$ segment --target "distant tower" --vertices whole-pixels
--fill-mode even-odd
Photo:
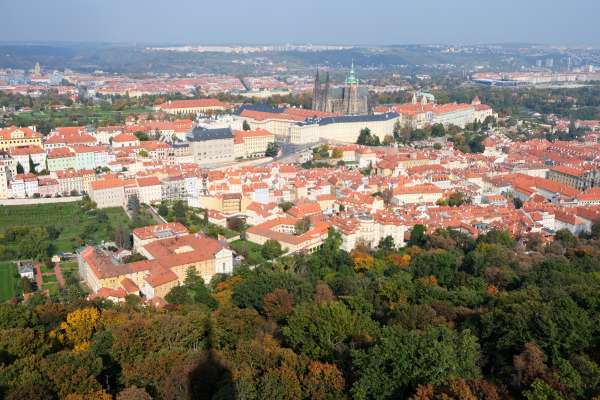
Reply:
[[[36,62],[34,69],[34,75],[37,76],[41,76],[41,68],[39,62]]]
[[[412,104],[417,104],[417,99],[416,92],[413,92],[413,93],[411,101]]]
[[[360,114],[361,110],[359,102],[359,97],[358,88],[359,82],[355,75],[354,62],[352,61],[351,69],[346,79],[346,86],[344,94],[344,109],[345,114]]]
[[[315,75],[313,92],[312,105],[312,109],[314,110],[318,110],[319,108],[320,94],[321,96],[320,89],[320,79],[319,70],[317,66],[316,74]]]

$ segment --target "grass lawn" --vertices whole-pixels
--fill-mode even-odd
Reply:
[[[11,262],[0,262],[0,303],[3,303],[21,293],[21,283],[17,273],[17,268],[15,264]]]
[[[77,261],[65,261],[60,263],[60,265],[63,275],[66,273],[70,273],[74,272],[78,270],[78,265]]]
[[[52,274],[53,275],[43,275],[42,280],[43,278],[43,284],[50,283],[58,282],[57,281],[57,279],[56,275]]]
[[[54,271],[54,266],[50,266],[43,264],[42,263],[41,268],[42,273],[53,273]]]
[[[261,245],[248,241],[240,239],[230,243],[230,248],[238,254],[243,256],[248,264],[252,265],[259,264],[265,262],[265,260],[261,253],[262,247]]]
[[[82,210],[80,201],[70,203],[62,203],[16,206],[0,206],[0,234],[3,229],[16,226],[43,227],[53,227],[59,230],[60,234],[52,243],[54,253],[71,252],[77,249],[81,245],[76,239],[81,236],[87,226],[94,225],[95,230],[91,236],[92,241],[97,243],[103,240],[108,240],[108,234],[109,228],[128,224],[129,220],[126,214],[122,208],[114,208],[104,209],[108,217],[108,222],[100,223],[96,221],[96,216]]]
[[[44,283],[42,286],[42,290],[48,290],[50,295],[58,293],[59,287],[58,283],[54,282],[49,282],[51,283]]]

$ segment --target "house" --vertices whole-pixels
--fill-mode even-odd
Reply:
[[[138,253],[142,247],[157,240],[166,239],[164,238],[180,237],[189,234],[187,227],[178,222],[142,227],[134,229],[132,233],[133,239],[133,249]]]
[[[125,181],[117,178],[108,178],[110,179],[97,180],[92,182],[89,194],[90,198],[96,203],[98,208],[122,207],[126,205],[126,200],[124,186],[125,188]]]
[[[41,147],[42,143],[41,134],[30,128],[20,128],[13,126],[1,129],[0,130],[0,150],[7,151],[14,147],[33,146]]]
[[[14,147],[9,150],[9,154],[16,163],[22,167],[25,173],[38,173],[46,169],[46,152],[39,146],[32,145],[30,146],[26,146]],[[31,169],[33,165],[34,170]]]
[[[235,158],[251,158],[264,157],[269,144],[275,142],[275,137],[271,132],[261,129],[255,129],[257,130],[241,131],[237,130],[233,131],[234,139],[234,154]]]
[[[172,288],[184,282],[189,269],[194,269],[205,282],[209,282],[215,274],[230,274],[233,270],[233,253],[227,246],[216,240],[200,234],[190,234],[181,236],[173,236],[152,241],[138,248],[139,253],[147,259],[130,263],[122,263],[108,251],[100,248],[89,246],[78,254],[79,273],[82,279],[95,295],[111,298],[116,301],[122,301],[127,292],[137,291],[143,298],[150,299],[157,297],[164,298]]]
[[[428,183],[411,186],[399,186],[393,190],[393,195],[392,202],[399,205],[406,204],[436,203],[439,199],[443,198],[443,190],[438,187],[438,186]]]
[[[35,269],[33,263],[30,261],[22,262],[24,261],[19,261],[18,264],[18,272],[20,277],[22,278],[26,278],[32,281],[35,279],[35,272],[34,274]]]
[[[114,148],[121,148],[139,146],[140,143],[137,137],[132,134],[126,133],[120,133],[112,138],[111,145]]]
[[[186,115],[190,115],[203,114],[208,112],[223,111],[231,107],[217,99],[193,99],[191,100],[175,100],[166,102],[156,106],[157,110],[163,111],[169,114]]]
[[[191,144],[192,154],[195,162],[201,165],[213,165],[227,162],[234,161],[235,157],[233,131],[229,128],[209,129],[197,127],[186,137]]]
[[[141,177],[136,179],[137,185],[137,193],[140,203],[151,204],[161,201],[162,197],[162,190],[161,183],[158,177],[154,176],[148,176],[146,177]]]
[[[310,226],[305,233],[296,234],[296,224],[302,220],[291,217],[282,217],[268,220],[258,225],[253,226],[247,229],[246,234],[247,240],[263,245],[267,240],[274,240],[280,243],[281,247],[285,250],[286,254],[299,253],[305,252],[310,253],[316,251],[327,237],[330,225],[326,222],[316,219],[312,220]]]

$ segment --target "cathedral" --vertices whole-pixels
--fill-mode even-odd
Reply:
[[[329,73],[327,71],[324,84],[321,80],[318,69],[316,74],[313,92],[312,109],[318,111],[328,112],[349,115],[368,114],[368,92],[366,88],[361,88],[355,74],[353,62],[351,69],[346,79],[344,87],[330,87]]]

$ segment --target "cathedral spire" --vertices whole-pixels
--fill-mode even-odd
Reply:
[[[351,69],[346,79],[346,84],[351,85],[358,84],[358,80],[355,75],[354,64],[354,60],[352,60]]]

